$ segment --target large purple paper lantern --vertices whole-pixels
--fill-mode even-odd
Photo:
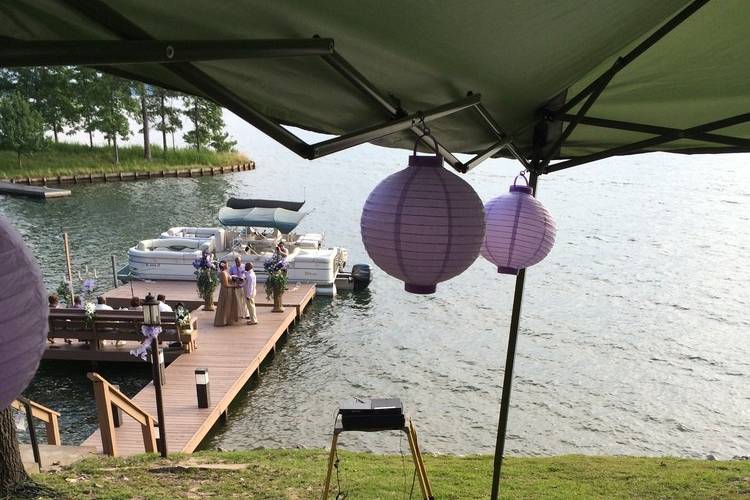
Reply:
[[[20,235],[5,217],[0,216],[0,410],[7,408],[12,401],[19,396],[33,378],[45,348],[48,325],[48,302],[39,267]]]
[[[498,267],[498,273],[517,274],[519,270],[533,265],[544,259],[553,247],[556,233],[556,226],[551,216],[544,206],[532,196],[532,187],[514,184],[510,188],[510,192],[493,199],[485,205],[486,229],[481,251],[483,256]]]
[[[412,293],[426,294],[435,293],[436,284],[456,276],[470,266],[478,256],[484,233],[484,215],[482,201],[468,183],[442,167],[442,156],[420,156],[410,155],[408,167],[384,179],[372,192],[366,201],[361,218],[361,234],[366,250],[374,262],[387,273],[405,282],[405,290]]]

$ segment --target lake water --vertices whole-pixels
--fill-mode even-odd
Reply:
[[[506,450],[511,454],[536,455],[571,453],[733,457],[750,454],[750,227],[750,170],[746,157],[649,155],[608,160],[541,178],[538,195],[558,222],[557,244],[548,258],[528,271]],[[317,299],[258,381],[251,384],[231,408],[229,423],[218,428],[203,446],[210,448],[322,447],[328,444],[337,400],[351,396],[399,396],[416,422],[424,450],[448,453],[493,452],[514,281],[481,259],[431,296],[407,295],[398,281],[375,269],[372,287],[364,293]],[[47,284],[53,289],[63,276],[62,231],[70,233],[75,269],[97,269],[100,287],[111,286],[110,254],[123,263],[127,248],[174,225],[216,225],[216,213],[230,195],[307,200],[306,208],[313,210],[299,230],[326,233],[326,243],[348,247],[351,263],[368,262],[359,234],[359,216],[366,196],[381,179],[404,166],[408,153],[367,146],[312,162],[304,161],[234,121],[232,126],[241,148],[258,162],[257,171],[194,179],[171,179],[72,187],[73,197],[45,202],[0,197],[0,211],[17,225],[41,262]],[[63,442],[79,442],[95,429],[94,403],[85,373],[89,366],[44,364],[27,395],[62,412]],[[505,191],[520,168],[513,162],[493,159],[465,176],[485,201]],[[102,366],[101,371],[131,395],[148,381],[148,370],[137,366]],[[342,447],[397,453],[399,438],[377,434],[344,434]]]

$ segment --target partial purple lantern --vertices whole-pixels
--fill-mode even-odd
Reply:
[[[37,263],[18,232],[5,217],[0,216],[0,307],[0,410],[7,408],[13,400],[19,396],[33,378],[45,348],[48,326],[48,304],[47,295]]]
[[[484,234],[484,212],[481,200],[468,183],[442,167],[442,156],[420,156],[410,155],[409,167],[384,179],[372,192],[366,201],[361,218],[362,240],[369,255],[375,263],[387,273],[405,282],[405,291],[418,294],[430,294],[435,292],[436,284],[456,276],[469,267],[478,257]]]
[[[532,187],[517,184],[510,186],[510,192],[493,199],[485,205],[486,229],[481,254],[488,260],[496,265],[499,273],[516,275],[520,270],[538,263],[548,255],[554,244],[556,233],[556,227],[553,219],[545,207],[532,196]]]

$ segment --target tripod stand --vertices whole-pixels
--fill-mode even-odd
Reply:
[[[364,432],[370,432],[390,430],[398,430],[404,432],[407,436],[410,449],[420,487],[424,500],[434,500],[430,484],[426,472],[424,464],[418,444],[416,431],[410,418],[407,425],[396,428],[394,427],[369,429]],[[338,435],[348,429],[344,429],[339,419],[337,419],[334,429],[328,463],[327,471],[322,498],[324,500],[328,498],[332,473],[336,455]]]

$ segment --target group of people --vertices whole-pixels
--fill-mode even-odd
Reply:
[[[214,326],[224,326],[236,324],[243,316],[247,321],[248,326],[258,324],[255,304],[256,286],[257,282],[252,263],[243,264],[241,258],[237,257],[234,264],[229,268],[225,260],[219,261],[219,276],[220,288],[218,302],[214,320]]]

